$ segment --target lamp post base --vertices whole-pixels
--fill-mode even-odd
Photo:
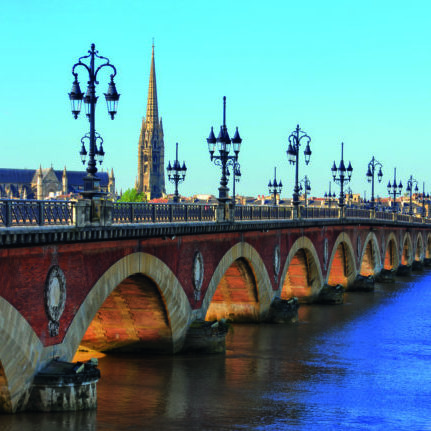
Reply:
[[[107,195],[107,193],[102,191],[101,192],[100,183],[100,179],[92,175],[88,174],[87,176],[83,178],[84,188],[84,189],[80,194],[86,199],[92,199],[96,197],[102,197]]]

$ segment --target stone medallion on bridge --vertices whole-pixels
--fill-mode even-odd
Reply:
[[[274,256],[273,260],[274,274],[275,281],[277,281],[280,270],[281,257],[280,256],[280,249],[279,245],[276,245],[274,249]]]
[[[200,300],[201,294],[201,289],[204,276],[204,267],[203,256],[198,250],[194,255],[194,259],[192,271],[192,277],[194,288],[194,297],[196,301]]]
[[[45,309],[49,320],[48,327],[51,338],[57,336],[59,332],[59,321],[65,307],[66,299],[66,280],[63,272],[59,266],[53,266],[49,271],[46,281],[44,294],[45,300]]]

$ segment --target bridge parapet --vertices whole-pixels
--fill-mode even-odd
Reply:
[[[344,212],[337,208],[327,208],[301,207],[298,213],[298,217],[294,217],[293,207],[288,206],[258,205],[232,205],[173,203],[130,203],[116,202],[100,199],[91,200],[59,201],[13,200],[0,200],[0,227],[55,226],[96,227],[113,225],[138,224],[142,225],[172,223],[186,223],[213,222],[225,224],[253,221],[287,221],[296,222],[302,219],[310,220],[317,219],[377,220],[382,222],[425,223],[431,224],[431,218],[387,212],[381,212],[365,209],[344,208]]]

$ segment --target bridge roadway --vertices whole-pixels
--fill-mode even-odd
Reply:
[[[106,352],[110,350],[180,352],[186,346],[191,326],[201,319],[209,321],[225,318],[243,322],[262,322],[270,320],[274,301],[296,298],[303,303],[322,300],[322,292],[333,286],[341,285],[346,289],[352,289],[383,275],[389,281],[396,270],[407,273],[431,258],[431,224],[429,219],[361,210],[301,210],[298,218],[292,218],[293,209],[285,207],[252,207],[222,208],[225,218],[221,217],[217,206],[133,204],[117,206],[111,204],[90,213],[98,215],[89,220],[87,208],[79,203],[60,203],[29,201],[0,201],[0,309],[0,406],[3,411],[12,412],[26,409],[31,398],[34,377],[54,358],[71,361],[78,349],[88,348]]]

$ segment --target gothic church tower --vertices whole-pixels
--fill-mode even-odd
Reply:
[[[166,193],[165,188],[164,163],[164,141],[162,120],[158,118],[158,109],[154,54],[154,43],[152,49],[152,53],[148,95],[146,116],[143,120],[138,145],[138,172],[135,187],[139,194],[142,192],[147,193],[147,198],[151,199],[161,197]]]

